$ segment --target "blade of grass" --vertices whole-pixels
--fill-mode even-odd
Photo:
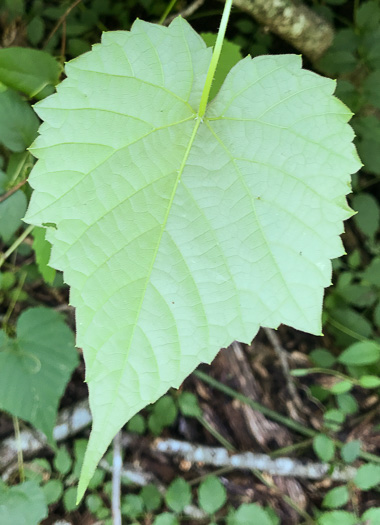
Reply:
[[[318,431],[308,428],[293,420],[252,400],[240,393],[218,381],[201,371],[197,370],[193,374],[204,382],[227,395],[244,403],[256,410],[267,416],[273,420],[283,424],[289,428],[297,432],[302,435],[309,437],[314,437],[320,433]],[[380,456],[364,451],[360,451],[359,456],[363,459],[372,462],[380,464]],[[345,445],[340,440],[334,439],[334,442],[337,448],[341,448]]]
[[[304,426],[301,424],[260,404],[252,400],[220,382],[214,379],[201,371],[197,370],[194,375],[211,386],[227,395],[236,399],[246,404],[256,410],[269,417],[275,421],[279,422],[303,435],[310,437],[314,437],[317,433],[317,432]]]

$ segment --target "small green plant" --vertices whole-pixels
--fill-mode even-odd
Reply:
[[[1,519],[3,525],[21,524],[30,525],[37,525],[42,520],[47,517],[47,506],[43,491],[37,483],[29,481],[10,487],[0,481],[0,499]]]
[[[68,451],[66,447],[62,446],[57,449],[52,464],[45,459],[39,458],[30,462],[25,465],[25,477],[28,482],[36,484],[41,488],[45,501],[45,505],[50,505],[55,504],[61,501],[66,512],[71,512],[77,509],[76,498],[76,484],[78,481],[83,460],[87,444],[87,440],[83,439],[79,439],[74,442],[72,452]],[[101,520],[110,518],[110,510],[107,500],[110,495],[105,478],[105,470],[97,469],[89,485],[89,493],[85,499],[84,504],[88,511]],[[106,499],[99,497],[98,491],[104,491],[107,497]]]
[[[75,349],[73,333],[64,322],[60,314],[50,309],[39,307],[24,311],[18,319],[15,337],[10,337],[4,330],[0,330],[0,408],[33,424],[38,429],[45,433],[50,443],[54,445],[53,432],[59,401],[72,372],[78,363],[77,353]]]

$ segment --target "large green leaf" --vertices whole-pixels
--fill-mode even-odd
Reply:
[[[25,213],[27,206],[27,200],[25,195],[20,189],[4,201],[0,203],[0,236],[5,242],[9,241],[12,236],[15,232],[22,224],[21,220]]]
[[[17,322],[17,339],[10,339],[4,331],[0,331],[0,409],[6,410],[12,414],[26,420],[45,433],[51,443],[53,439],[52,433],[56,418],[59,401],[73,370],[78,362],[77,352],[74,347],[74,340],[72,332],[64,322],[61,315],[53,310],[39,307],[30,309],[22,313]]]
[[[12,195],[0,202],[0,237],[3,241],[8,242],[12,236],[22,224],[22,218],[24,217],[27,206],[27,199],[22,190],[18,190]],[[0,170],[0,196],[3,196],[7,192],[9,179],[4,172]]]
[[[177,387],[200,362],[211,362],[218,350],[236,340],[250,342],[260,326],[277,327],[281,322],[320,335],[323,290],[331,281],[331,259],[342,254],[342,221],[351,215],[344,196],[350,191],[350,174],[361,166],[352,143],[353,133],[347,122],[352,114],[332,95],[336,82],[301,69],[301,57],[289,55],[245,58],[230,71],[217,97],[210,103],[203,120],[196,116],[212,52],[184,19],[178,18],[167,28],[137,21],[129,32],[105,32],[100,46],[66,65],[67,78],[58,88],[58,93],[37,104],[36,111],[45,122],[31,152],[39,159],[29,179],[34,190],[26,221],[48,228],[47,239],[53,244],[51,266],[64,271],[77,317],[77,345],[84,349],[93,425],[79,489],[81,495],[98,462],[116,431],[136,412],[162,395],[171,386]]]
[[[48,511],[43,491],[38,484],[32,481],[29,481],[15,486],[9,487],[2,483],[0,485],[0,521],[1,525],[38,525],[42,519],[47,517]]]
[[[45,228],[34,228],[33,231],[33,249],[35,253],[36,261],[39,270],[44,279],[48,284],[52,284],[55,278],[56,273],[55,270],[48,265],[50,258],[51,250],[51,246],[49,242],[45,239],[46,232]]]
[[[4,89],[4,87],[0,87],[0,143],[13,151],[18,152],[24,151],[32,142],[36,137],[39,124],[38,119],[28,103],[16,92],[11,89]]]
[[[31,97],[35,97],[39,99],[43,98],[54,91],[54,86],[58,83],[61,70],[61,66],[49,53],[39,50],[21,47],[9,47],[0,50],[0,81],[6,85]]]

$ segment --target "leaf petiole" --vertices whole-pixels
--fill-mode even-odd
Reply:
[[[198,116],[202,119],[205,113],[209,97],[210,92],[216,69],[220,56],[228,22],[232,6],[232,0],[226,0],[220,25],[214,49],[209,68],[207,74],[205,83],[202,95],[198,112]]]
[[[31,232],[34,228],[34,225],[29,225],[24,231],[15,241],[11,246],[4,254],[0,255],[0,267],[2,266],[5,261],[18,247]]]
[[[22,447],[20,431],[19,422],[18,418],[15,415],[11,418],[13,419],[13,423],[15,434],[17,446],[17,453],[18,465],[20,481],[22,484],[25,480],[24,464],[23,459],[23,451]]]
[[[165,21],[173,8],[175,5],[177,1],[178,0],[171,0],[171,1],[165,10],[163,14],[158,23],[160,25],[162,25]]]

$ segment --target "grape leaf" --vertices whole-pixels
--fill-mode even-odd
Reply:
[[[33,481],[28,481],[8,488],[5,484],[0,484],[0,513],[2,525],[38,525],[48,515],[48,511],[43,491],[38,484]]]
[[[0,49],[0,81],[7,86],[26,94],[30,97],[43,98],[54,91],[53,87],[58,83],[61,70],[60,64],[47,52],[40,50],[14,46]]]
[[[78,359],[74,344],[73,334],[69,327],[65,324],[61,315],[51,309],[38,307],[28,309],[21,314],[17,323],[17,337],[13,339],[9,338],[3,330],[0,331],[0,409],[31,422],[35,427],[45,433],[50,443],[54,443],[52,434],[60,399],[73,370],[78,365]]]
[[[11,239],[12,236],[22,224],[22,219],[25,213],[27,206],[27,199],[22,190],[19,190],[0,203],[0,238],[7,242]]]
[[[46,232],[45,228],[34,228],[33,233],[33,249],[35,253],[36,261],[38,268],[46,283],[52,284],[55,278],[56,273],[54,269],[47,265],[49,261],[51,252],[51,246],[49,242],[45,239]]]
[[[66,77],[55,94],[36,105],[37,114],[45,121],[31,150],[39,159],[29,179],[34,190],[26,221],[48,228],[47,238],[53,246],[50,265],[64,272],[65,281],[71,286],[71,302],[77,309],[77,344],[84,352],[93,425],[78,490],[80,497],[114,434],[141,408],[161,397],[170,386],[178,387],[200,362],[211,362],[218,350],[236,340],[250,342],[260,326],[275,327],[282,323],[320,335],[323,290],[331,281],[331,259],[342,255],[342,221],[352,215],[344,197],[350,190],[350,174],[361,167],[352,142],[353,133],[347,123],[352,113],[332,95],[336,82],[301,69],[301,58],[294,55],[246,57],[231,70],[217,96],[209,105],[203,120],[196,116],[212,52],[184,19],[178,18],[167,28],[136,20],[130,32],[104,32],[101,44],[66,65]]]
[[[23,151],[28,147],[36,137],[39,124],[38,119],[28,103],[16,92],[11,89],[4,89],[0,87],[0,143],[12,151],[19,152]]]

